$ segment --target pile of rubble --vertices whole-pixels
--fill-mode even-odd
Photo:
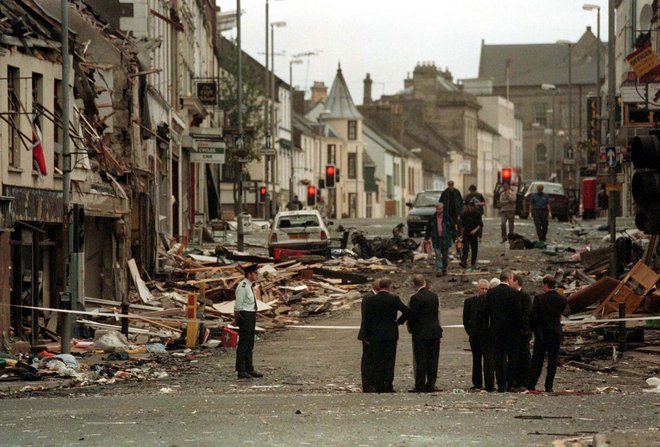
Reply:
[[[348,256],[327,260],[312,257],[275,263],[270,259],[218,249],[212,254],[182,253],[180,247],[170,253],[170,273],[164,280],[144,282],[133,260],[128,265],[134,288],[128,295],[129,303],[87,298],[77,317],[77,338],[72,341],[71,351],[75,356],[60,353],[60,339],[44,320],[41,330],[42,336],[49,336],[51,340],[41,340],[29,356],[0,355],[0,379],[9,380],[13,377],[25,380],[35,380],[49,376],[66,377],[69,385],[106,384],[133,379],[146,380],[167,377],[167,368],[161,367],[165,357],[180,363],[202,352],[198,348],[233,347],[236,342],[236,329],[233,325],[235,287],[244,276],[242,268],[256,263],[260,274],[255,286],[258,308],[257,319],[258,333],[299,323],[302,318],[349,309],[359,298],[371,276],[395,270],[389,261],[381,259],[358,260]],[[40,382],[26,387],[25,392],[44,389]],[[81,355],[86,361],[78,361]]]

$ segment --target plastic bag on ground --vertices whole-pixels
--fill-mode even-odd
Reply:
[[[114,330],[104,331],[98,330],[95,335],[95,343],[97,347],[105,352],[126,351],[128,348],[129,343],[125,336],[119,332]]]

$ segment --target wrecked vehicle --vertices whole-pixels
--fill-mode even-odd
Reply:
[[[313,254],[328,256],[330,243],[329,232],[318,210],[301,210],[297,211],[282,211],[275,216],[268,240],[268,254],[275,259],[281,259]]]

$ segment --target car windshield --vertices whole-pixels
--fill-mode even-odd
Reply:
[[[289,215],[280,217],[277,226],[279,229],[294,228],[316,227],[320,226],[318,218],[315,214],[302,214],[298,215]]]
[[[543,183],[544,188],[544,192],[548,194],[559,195],[565,195],[565,192],[563,186],[559,184],[553,183]],[[532,192],[536,192],[536,186],[539,184],[534,184],[530,187],[529,191]]]
[[[425,192],[423,193],[419,193],[416,198],[414,203],[414,207],[429,207],[434,206],[438,203],[439,199],[439,193],[435,192]]]

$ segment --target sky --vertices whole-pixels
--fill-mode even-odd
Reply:
[[[596,11],[584,11],[580,0],[282,0],[270,0],[270,22],[285,21],[286,27],[275,29],[275,52],[285,51],[285,55],[275,56],[276,75],[289,82],[289,62],[296,54],[317,51],[316,55],[303,57],[303,64],[293,66],[293,83],[297,88],[309,90],[314,81],[323,81],[330,88],[339,62],[354,100],[359,105],[363,96],[363,80],[368,72],[373,80],[373,97],[395,93],[403,88],[403,81],[419,62],[433,62],[442,69],[449,68],[456,80],[477,77],[482,38],[488,44],[533,43],[551,43],[561,40],[576,41],[590,25],[596,35]],[[242,0],[242,49],[264,64],[265,34],[265,0]],[[607,33],[607,1],[588,0],[585,2],[601,5],[601,36],[605,42]],[[222,11],[236,10],[236,0],[216,0]],[[227,37],[235,36],[236,32],[226,32]]]

